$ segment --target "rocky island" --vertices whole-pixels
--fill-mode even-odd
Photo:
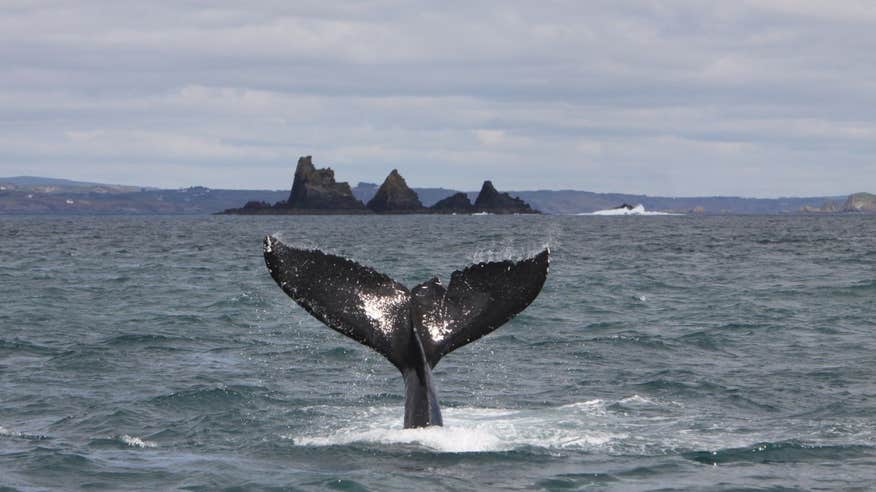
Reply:
[[[407,184],[403,177],[399,174],[397,170],[393,169],[382,184],[373,198],[368,202],[367,207],[371,210],[378,213],[423,213],[425,209],[416,193]]]
[[[868,193],[856,193],[849,196],[843,207],[843,212],[867,212],[872,213],[876,212],[876,195]]]
[[[362,203],[353,196],[351,186],[346,182],[336,182],[332,168],[316,169],[312,162],[311,155],[299,158],[293,182],[293,186],[286,204],[290,209],[311,210],[361,210],[365,208]]]
[[[540,214],[523,200],[498,191],[489,180],[485,181],[473,205],[465,193],[457,193],[441,200],[430,207],[424,207],[416,192],[410,188],[397,170],[393,169],[366,205],[354,196],[352,188],[347,182],[336,182],[332,168],[315,168],[311,156],[303,156],[298,161],[291,191],[287,200],[271,204],[261,201],[249,201],[241,208],[226,209],[222,214],[246,215],[350,214],[466,214],[479,213],[502,214]]]
[[[295,214],[354,214],[369,213],[364,204],[354,197],[350,185],[346,182],[335,182],[334,171],[330,168],[318,169],[312,164],[312,156],[304,156],[299,158],[294,175],[293,184],[288,200],[277,202],[272,205],[265,202],[251,201],[246,203],[242,208],[225,210],[223,214],[259,215],[270,214],[274,215]]]
[[[864,192],[851,194],[842,205],[837,201],[827,201],[820,207],[805,206],[800,209],[805,213],[876,213],[876,195]]]
[[[498,214],[511,214],[520,213],[525,214],[540,213],[531,208],[528,203],[517,197],[513,197],[506,193],[501,193],[496,190],[491,181],[487,180],[483,184],[480,192],[474,204],[475,212],[484,212]]]

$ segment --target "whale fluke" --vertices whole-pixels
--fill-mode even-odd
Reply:
[[[545,250],[535,256],[518,262],[507,261],[475,264],[451,275],[449,286],[445,289],[438,279],[434,278],[413,288],[412,318],[414,328],[422,343],[429,365],[434,368],[442,357],[456,349],[476,340],[493,331],[522,311],[537,297],[546,279],[549,263],[549,251]]]
[[[406,387],[405,428],[442,424],[436,393],[432,381],[431,371],[443,356],[493,331],[527,307],[537,296],[546,280],[549,264],[549,251],[545,250],[530,258],[517,262],[507,261],[476,264],[452,274],[446,289],[436,277],[410,290],[387,276],[351,260],[318,251],[290,247],[269,235],[265,240],[264,254],[267,267],[277,284],[297,303],[327,326],[377,351],[397,367],[404,377]]]

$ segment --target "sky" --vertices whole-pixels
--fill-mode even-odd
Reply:
[[[876,1],[736,0],[729,2],[677,1],[367,1],[127,2],[1,0],[0,5],[0,176],[32,175],[144,186],[287,189],[299,155],[312,155],[315,165],[333,167],[340,182],[379,182],[396,167],[411,186],[478,190],[483,179],[491,179],[500,190],[571,189],[670,196],[729,195],[758,197],[839,195],[876,188]]]

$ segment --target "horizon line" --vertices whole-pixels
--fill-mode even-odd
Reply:
[[[606,192],[569,188],[552,189],[548,188],[533,188],[520,190],[504,189],[499,191],[510,193],[559,192],[579,192],[603,195],[624,195],[654,198],[685,199],[690,198],[727,198],[757,200],[806,199],[820,198],[825,199],[832,199],[849,196],[861,193],[871,193],[866,191],[859,191],[839,194],[807,195],[753,196],[720,194],[706,195],[661,195],[642,193],[610,191]],[[213,187],[196,184],[191,184],[187,186],[168,187],[87,181],[79,179],[26,175],[0,177],[0,184],[5,180],[28,179],[40,179],[62,181],[66,181],[73,185],[78,184],[83,187],[90,186],[110,186],[136,188],[143,190],[159,190],[174,191],[200,187],[212,190],[235,191],[281,192],[287,190],[282,188],[233,188]],[[467,191],[439,186],[409,186],[413,189],[442,189],[450,191],[467,193],[478,193],[478,190]],[[360,181],[353,188],[364,184],[380,186],[380,184],[370,182]],[[54,186],[47,183],[47,185],[28,185],[31,186]],[[483,181],[492,181],[490,178]]]

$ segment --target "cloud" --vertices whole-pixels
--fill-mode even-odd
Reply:
[[[318,164],[332,164],[340,179],[378,181],[395,166],[415,185],[476,189],[482,179],[492,178],[504,189],[565,188],[669,194],[721,193],[764,196],[847,193],[876,178],[871,156],[876,149],[876,119],[870,109],[876,100],[876,65],[869,54],[876,49],[875,11],[870,2],[744,2],[706,3],[689,1],[503,2],[430,3],[378,0],[345,4],[329,2],[212,2],[208,4],[67,1],[3,2],[0,15],[0,175],[43,174],[100,181],[111,170],[115,181],[147,185],[202,184],[215,187],[284,187],[298,154],[312,154]],[[145,165],[160,166],[160,173],[143,171]]]

